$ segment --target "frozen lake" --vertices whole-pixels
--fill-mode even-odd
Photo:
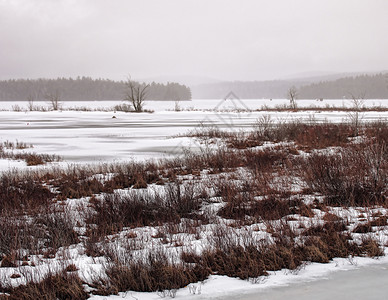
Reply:
[[[155,158],[178,153],[185,147],[198,147],[193,141],[187,138],[176,136],[185,134],[203,125],[217,127],[221,129],[233,130],[250,129],[262,115],[270,115],[273,121],[291,121],[296,119],[339,122],[346,122],[348,116],[346,112],[331,111],[327,112],[310,111],[306,112],[233,112],[234,109],[254,109],[266,105],[271,107],[288,103],[287,99],[281,100],[263,100],[223,101],[217,100],[203,100],[183,101],[179,103],[180,108],[185,110],[178,112],[174,111],[175,101],[147,101],[145,108],[154,110],[154,113],[129,113],[109,111],[70,111],[65,108],[83,107],[107,109],[123,102],[116,101],[65,102],[63,111],[34,112],[26,111],[28,103],[16,102],[24,111],[19,112],[9,111],[15,102],[0,102],[0,142],[17,140],[33,144],[34,152],[60,155],[68,162],[100,162],[123,160]],[[324,102],[303,100],[299,106],[318,105],[340,106],[351,103],[347,100],[328,100]],[[362,120],[368,121],[388,118],[388,112],[367,112],[362,114]],[[383,105],[385,100],[366,100],[366,105]],[[49,105],[44,102],[35,105]]]

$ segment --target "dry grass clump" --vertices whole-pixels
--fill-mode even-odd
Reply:
[[[197,258],[202,267],[210,269],[212,274],[226,275],[243,279],[254,279],[260,276],[267,275],[269,271],[279,270],[285,268],[293,270],[302,264],[301,257],[297,251],[297,245],[294,240],[295,236],[294,230],[286,223],[282,223],[274,230],[280,234],[276,234],[272,239],[268,238],[257,240],[251,232],[240,234],[220,228],[216,229],[212,238],[210,248],[205,250],[202,254],[200,259]]]
[[[69,264],[64,270],[67,272],[73,272],[78,271],[78,269],[76,265],[74,264]]]
[[[32,166],[41,165],[45,163],[43,156],[34,154],[28,154],[25,156],[25,160],[27,164],[27,166]],[[16,159],[19,156],[15,156]]]
[[[305,124],[300,126],[298,133],[292,140],[298,145],[303,148],[310,149],[321,149],[334,146],[343,146],[349,142],[349,138],[352,133],[352,129],[350,126],[343,124],[334,124],[326,123],[324,124],[307,125]]]
[[[44,206],[48,206],[49,202],[54,196],[52,192],[45,186],[35,180],[32,176],[26,175],[20,175],[12,173],[5,173],[5,172],[0,175],[0,212],[9,211],[17,212],[19,210],[29,210]]]
[[[2,257],[2,259],[0,265],[1,268],[15,267],[17,266],[15,262],[16,262],[15,254],[8,255],[4,255],[4,253],[0,253]]]
[[[256,125],[253,132],[246,133],[242,132],[234,133],[227,133],[213,128],[211,136],[205,128],[202,133],[197,133],[196,136],[203,140],[218,138],[222,138],[230,148],[245,149],[260,146],[267,142],[294,142],[296,146],[305,150],[320,149],[335,146],[343,146],[349,142],[349,137],[353,135],[353,130],[351,126],[346,124],[334,124],[330,123],[318,124],[305,124],[298,120],[290,122],[285,122],[274,124],[270,119],[262,118]]]
[[[98,229],[91,230],[102,236],[118,232],[125,227],[135,227],[153,225],[159,225],[167,222],[171,222],[175,223],[180,222],[181,218],[186,218],[201,219],[202,217],[198,212],[204,196],[192,183],[183,184],[176,182],[165,185],[160,192],[154,192],[146,191],[140,192],[134,191],[127,193],[117,193],[104,195],[101,199],[93,198],[90,201],[93,211],[87,221],[91,227],[95,227]]]
[[[75,221],[68,212],[49,209],[36,215],[26,216],[20,216],[0,215],[0,226],[2,230],[0,232],[0,257],[5,255],[9,258],[12,257],[12,261],[22,260],[25,255],[38,254],[44,254],[50,252],[54,254],[58,248],[72,245],[79,242],[78,235],[74,229]]]
[[[33,146],[32,144],[28,144],[24,142],[16,140],[16,142],[12,142],[7,140],[2,143],[0,143],[0,150],[3,148],[14,150],[15,149],[22,149],[33,148]]]
[[[319,193],[325,196],[326,205],[351,206],[367,206],[379,204],[382,205],[387,205],[387,198],[388,162],[388,148],[384,145],[358,145],[339,150],[334,154],[313,154],[305,160],[302,166],[302,176],[311,190]]]
[[[361,251],[370,257],[384,256],[384,250],[378,242],[374,239],[370,237],[367,237],[362,239],[362,243],[360,246]]]
[[[75,178],[71,176],[64,175],[64,176],[59,178],[54,185],[58,190],[59,192],[57,196],[57,200],[75,199],[95,195],[93,194],[98,194],[105,191],[112,191],[109,189],[104,188],[104,184],[96,178],[91,178],[85,179]]]
[[[193,264],[194,263],[201,265],[201,268],[210,270],[212,274],[224,275],[246,279],[256,278],[260,276],[267,275],[269,271],[279,270],[284,268],[292,270],[298,269],[302,265],[303,261],[308,261],[326,263],[333,258],[338,257],[346,257],[364,254],[370,256],[375,256],[382,255],[382,252],[375,249],[378,244],[375,240],[368,241],[359,246],[353,242],[351,238],[348,234],[341,232],[343,228],[334,224],[327,223],[324,225],[311,228],[304,233],[305,237],[302,241],[296,242],[296,233],[284,222],[280,228],[276,228],[274,232],[279,232],[271,242],[269,239],[257,241],[252,237],[239,238],[234,235],[229,235],[222,231],[222,239],[215,239],[217,242],[213,248],[205,250],[200,256],[189,252],[183,253],[181,257],[185,262]]]
[[[224,251],[219,249],[212,251],[205,251],[201,258],[201,263],[212,271],[213,274],[224,275],[244,279],[255,278],[264,275],[268,275],[266,266],[263,259],[266,255],[258,250],[257,247],[251,246],[244,248],[239,245],[233,245]]]
[[[62,160],[59,156],[55,155],[44,154],[28,153],[23,152],[19,153],[15,153],[12,151],[4,151],[3,147],[4,148],[9,149],[26,149],[23,147],[29,147],[26,145],[18,143],[20,144],[12,145],[14,144],[8,145],[7,146],[7,147],[0,146],[0,158],[4,159],[19,160],[23,160],[26,162],[27,166],[32,166],[41,165],[50,162],[54,162]],[[11,147],[13,148],[8,148]]]
[[[129,290],[143,292],[148,292],[174,290],[186,286],[190,283],[205,280],[209,274],[209,272],[197,266],[192,266],[182,263],[170,263],[167,254],[161,251],[154,251],[140,259],[134,259],[126,262],[122,257],[118,257],[106,265],[104,269],[107,278],[101,277],[95,281],[95,286],[99,288],[98,294],[111,294]]]
[[[190,131],[187,135],[186,133],[187,136],[197,138],[201,140],[224,139],[227,139],[234,136],[234,133],[229,132],[220,130],[218,127],[212,126],[208,127],[208,126],[201,125],[200,127],[195,129],[196,130]]]
[[[373,227],[378,226],[386,226],[387,224],[387,220],[388,220],[387,216],[380,216],[376,218],[367,222],[368,223],[361,223],[356,226],[353,230],[353,232],[358,233],[366,233],[371,232],[373,231]]]
[[[83,283],[76,273],[68,273],[64,271],[57,274],[48,273],[40,282],[30,282],[25,285],[21,285],[17,287],[4,287],[0,285],[0,291],[10,295],[3,298],[9,300],[18,300],[23,299],[34,300],[38,299],[57,300],[80,300],[89,298],[88,294],[84,291]]]
[[[43,216],[37,219],[37,222],[42,229],[41,229],[45,234],[45,241],[44,246],[55,250],[61,247],[73,245],[79,243],[78,234],[74,231],[75,224],[75,220],[71,217],[69,213],[63,212],[53,212]]]
[[[379,121],[366,124],[365,123],[365,128],[364,133],[365,135],[379,144],[383,144],[387,145],[388,143],[388,122],[381,120]]]
[[[295,207],[295,203],[292,201],[281,199],[273,195],[266,196],[264,199],[258,200],[248,199],[244,198],[244,194],[239,194],[234,197],[231,197],[224,207],[219,211],[219,215],[225,218],[234,219],[245,219],[246,216],[254,217],[257,220],[276,220],[295,212],[296,211],[292,209]]]
[[[16,260],[20,258],[18,254],[19,250],[23,249],[32,253],[36,253],[40,247],[39,243],[39,239],[43,240],[44,234],[34,223],[25,218],[21,218],[6,216],[1,216],[0,219],[0,258],[3,258],[1,265],[2,267],[16,265]]]
[[[157,163],[147,162],[149,163],[133,163],[121,166],[116,169],[113,176],[109,180],[105,182],[105,187],[112,190],[115,189],[122,189],[132,187],[136,189],[145,188],[149,185],[148,184],[154,183],[160,180],[159,167]]]
[[[137,193],[132,193],[128,195],[112,194],[105,195],[101,200],[94,198],[91,202],[94,211],[87,221],[93,228],[95,225],[97,230],[102,237],[108,234],[116,233],[126,227],[132,227],[145,226],[158,223],[159,222],[176,221],[176,219],[171,219],[171,215],[166,208],[162,206],[162,203],[150,198],[148,194],[141,195]]]
[[[346,228],[343,223],[333,222],[327,222],[323,225],[318,225],[310,228],[303,233],[307,238],[301,248],[301,251],[307,251],[306,258],[314,262],[327,262],[331,259],[337,257],[348,257],[349,255],[356,256],[361,254],[362,252],[358,246],[353,242],[351,242],[352,239],[349,234],[343,232]]]
[[[273,148],[267,148],[263,150],[257,150],[247,149],[242,152],[242,156],[244,159],[244,165],[253,170],[256,174],[272,172],[276,171],[276,168],[282,166],[285,162],[288,156],[287,153],[281,150],[279,151]]]

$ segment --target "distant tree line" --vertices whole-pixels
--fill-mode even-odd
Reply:
[[[48,95],[59,94],[62,101],[113,100],[123,100],[125,96],[125,91],[126,87],[124,81],[116,81],[105,79],[93,79],[89,77],[77,77],[76,79],[70,78],[44,79],[20,79],[0,81],[0,101],[23,101],[31,100],[35,101],[46,100]],[[191,91],[189,87],[176,83],[171,83],[163,84],[152,82],[147,90],[146,100],[172,100],[176,101],[183,100],[191,100]]]
[[[388,99],[388,74],[378,74],[374,75],[363,75],[338,79],[334,81],[325,81],[304,86],[301,86],[298,90],[298,99],[336,99],[345,98],[350,99],[353,97],[358,97],[372,99]]]
[[[357,97],[361,96],[372,99],[388,99],[388,74],[378,74],[374,75],[364,75],[349,77],[328,81],[317,81],[313,78],[309,78],[301,80],[283,80],[261,81],[245,81],[223,82],[198,85],[191,88],[194,98],[215,99],[222,98],[232,90],[240,99],[257,99],[264,98],[283,99],[288,97],[288,92],[291,87],[295,86],[297,90],[297,99],[339,99],[346,98],[351,99],[353,95]]]

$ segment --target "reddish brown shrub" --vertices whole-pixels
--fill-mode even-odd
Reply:
[[[83,287],[83,283],[77,274],[64,272],[59,274],[52,274],[50,273],[44,277],[42,281],[37,283],[33,282],[13,288],[0,288],[0,290],[9,293],[10,295],[7,299],[11,300],[28,299],[33,300],[37,299],[58,300],[80,300],[89,298]]]

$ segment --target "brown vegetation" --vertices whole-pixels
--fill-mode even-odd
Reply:
[[[81,242],[87,255],[105,257],[104,274],[88,284],[96,288],[95,293],[108,294],[126,290],[147,291],[173,291],[190,283],[203,280],[210,274],[228,275],[254,281],[271,271],[285,268],[296,271],[307,261],[326,263],[335,257],[384,255],[381,243],[368,233],[387,225],[387,215],[374,214],[363,221],[347,219],[332,213],[333,208],[366,210],[387,208],[388,158],[388,126],[382,122],[362,126],[356,139],[352,127],[345,124],[302,124],[298,122],[273,124],[268,120],[261,120],[253,131],[248,133],[228,133],[213,129],[192,134],[207,146],[221,141],[223,145],[216,148],[205,147],[199,152],[185,152],[182,156],[166,160],[93,166],[72,166],[67,169],[50,169],[26,172],[5,172],[0,175],[0,266],[10,268],[29,263],[29,255],[39,254],[46,258],[58,257],[58,250]],[[87,297],[77,273],[78,265],[70,265],[61,272],[49,275],[38,282],[28,282],[26,286],[14,287],[0,285],[0,291],[10,293],[9,299],[36,299],[46,292],[48,299],[83,299]],[[136,230],[151,225],[157,230],[147,237],[163,248],[134,256],[145,247],[141,242],[146,237]],[[182,235],[194,239],[202,240],[201,230],[209,230],[206,247],[199,254],[187,246]],[[70,209],[66,206],[70,199],[81,199],[83,204]],[[111,246],[112,240],[124,243],[122,252]],[[179,257],[174,257],[166,249],[176,248]],[[258,240],[255,231],[261,231],[265,237]],[[119,236],[125,230],[125,239]]]

